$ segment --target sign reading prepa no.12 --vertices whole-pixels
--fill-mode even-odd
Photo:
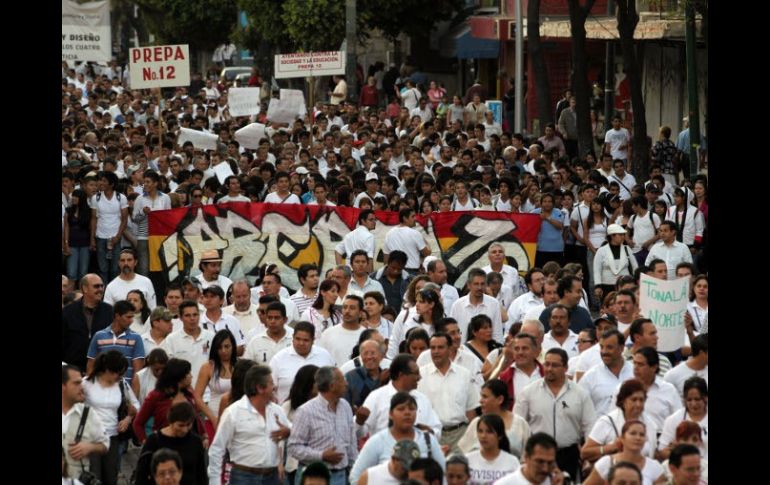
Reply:
[[[130,80],[132,89],[142,89],[160,87],[171,87],[186,86],[190,84],[190,73],[189,50],[188,45],[166,45],[162,46],[155,46],[135,48],[130,48]]]

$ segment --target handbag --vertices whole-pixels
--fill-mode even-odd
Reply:
[[[121,403],[117,410],[118,422],[120,422],[128,416],[128,401],[126,397],[126,393],[124,387],[125,383],[122,377],[119,381],[119,387],[121,394]],[[132,425],[129,425],[127,429],[117,435],[117,439],[121,441],[127,441],[131,440],[134,445],[141,446],[141,444],[134,434]]]

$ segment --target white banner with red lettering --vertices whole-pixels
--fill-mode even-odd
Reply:
[[[325,52],[315,52],[283,54],[275,55],[274,61],[275,65],[275,79],[288,78],[337,75],[345,74],[346,60],[346,55],[345,51],[329,51]]]
[[[130,48],[129,57],[130,85],[132,89],[143,89],[161,87],[170,87],[189,86],[190,80],[189,45],[164,45],[135,48]]]

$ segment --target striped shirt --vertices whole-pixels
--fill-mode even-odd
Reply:
[[[90,343],[87,355],[88,359],[94,359],[98,354],[112,350],[118,350],[125,356],[128,361],[128,368],[124,376],[125,380],[130,383],[133,373],[133,360],[138,359],[143,359],[145,356],[143,341],[140,335],[128,329],[116,336],[111,326],[95,333]]]
[[[152,211],[161,210],[167,210],[171,209],[171,201],[169,196],[163,192],[158,192],[155,199],[151,199],[148,195],[144,194],[138,197],[135,202],[132,217],[137,224],[137,240],[148,240],[148,218],[143,209],[148,206]]]
[[[299,314],[302,315],[307,309],[311,307],[317,298],[317,294],[312,297],[306,297],[301,288],[295,293],[288,298],[295,304],[295,305]]]
[[[343,459],[336,464],[325,463],[333,471],[343,470],[354,463],[358,455],[358,451],[352,411],[350,404],[342,398],[337,403],[336,410],[331,410],[329,402],[320,394],[298,408],[294,414],[292,431],[288,443],[288,450],[289,454],[303,464],[322,460],[321,456],[326,449],[335,447],[337,452],[343,453]]]

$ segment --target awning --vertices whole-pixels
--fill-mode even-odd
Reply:
[[[440,54],[442,57],[463,59],[478,59],[499,58],[499,40],[474,38],[471,34],[471,29],[470,25],[467,21],[460,24],[448,32],[440,41]]]

